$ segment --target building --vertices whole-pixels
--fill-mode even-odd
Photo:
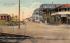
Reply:
[[[40,7],[34,10],[32,18],[33,20],[33,21],[37,22],[35,21],[40,22],[46,23],[47,21],[46,22],[47,18],[46,20],[48,13],[46,13],[50,10],[51,10],[61,5],[62,4],[44,4],[40,5]],[[46,16],[46,14],[47,14],[47,15]]]
[[[54,24],[70,24],[70,4],[62,4],[62,5],[55,8],[49,11],[48,12],[50,13],[46,13],[50,15],[48,18],[50,19],[46,20],[49,22],[47,23]]]
[[[0,20],[10,21],[11,20],[11,16],[7,14],[0,14]]]
[[[49,17],[49,11],[61,5],[62,4],[43,4],[40,6],[40,10],[41,10],[43,14],[42,13],[43,19],[44,20],[42,21],[47,22],[46,20],[48,19],[45,18]]]
[[[40,8],[38,8],[34,10],[32,17],[32,21],[37,22],[42,22],[43,20],[42,15],[42,11],[41,13]]]
[[[67,18],[68,20],[65,20],[67,24],[68,23],[68,25],[70,20],[69,20],[69,17],[70,15],[69,14],[70,5],[69,4],[42,4],[39,8],[34,11],[32,18],[33,18],[33,21],[41,22],[40,21],[44,23],[49,23],[49,24],[61,24],[61,22],[64,23],[64,21],[61,21],[62,19],[61,18],[62,16],[65,16],[66,13]],[[59,20],[60,18],[61,20]],[[59,14],[60,13],[60,14]],[[62,13],[63,13],[63,14]],[[65,14],[64,13],[65,13]],[[57,15],[56,15],[57,14]]]

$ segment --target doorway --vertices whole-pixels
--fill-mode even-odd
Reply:
[[[67,22],[67,17],[61,17],[61,22],[62,24],[66,24]]]

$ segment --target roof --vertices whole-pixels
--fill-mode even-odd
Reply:
[[[5,14],[0,14],[0,16],[9,16],[11,15]]]
[[[59,8],[70,8],[70,4],[64,4]]]
[[[55,8],[63,4],[43,4],[39,7],[42,8]]]
[[[64,4],[43,4],[39,7],[43,10],[41,11],[49,11],[54,9]]]

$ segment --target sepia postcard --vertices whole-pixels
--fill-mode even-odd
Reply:
[[[70,43],[70,0],[0,0],[0,43]]]

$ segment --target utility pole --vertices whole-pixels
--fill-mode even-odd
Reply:
[[[18,17],[19,21],[18,29],[20,29],[20,0],[17,1],[19,1],[18,6],[18,11],[19,19]]]

